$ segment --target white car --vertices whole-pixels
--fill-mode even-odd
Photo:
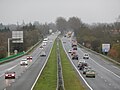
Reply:
[[[27,59],[22,59],[20,62],[20,64],[21,66],[26,65],[28,65],[28,63]]]
[[[83,59],[89,59],[89,54],[87,53],[85,53],[83,57]]]
[[[72,52],[71,48],[68,52],[68,53],[72,53]]]

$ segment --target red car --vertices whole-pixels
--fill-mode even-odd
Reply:
[[[32,57],[31,56],[27,56],[27,60],[32,60]]]
[[[15,79],[15,72],[6,72],[5,75],[5,79]]]

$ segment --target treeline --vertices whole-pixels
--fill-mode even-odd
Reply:
[[[83,23],[80,18],[76,17],[70,17],[67,21],[65,18],[61,17],[58,17],[56,21],[56,25],[58,29],[59,30],[64,34],[67,32],[65,31],[70,31],[70,30],[75,32],[75,36],[76,36],[78,42],[86,47],[91,49],[99,53],[102,53],[102,44],[106,44],[106,43],[111,45],[111,47],[110,51],[106,54],[113,58],[119,61],[120,63],[120,22],[116,22],[108,24],[109,23],[96,23],[91,25]]]
[[[12,40],[10,43],[10,52],[13,53],[14,53],[14,50],[18,50],[18,52],[26,51],[32,46],[38,42],[40,40],[41,40],[49,34],[49,29],[53,29],[55,32],[56,28],[54,23],[46,24],[39,24],[39,22],[34,22],[32,25],[32,23],[20,25],[16,25],[15,29],[16,27],[15,31],[23,31],[23,37],[24,43],[12,43]],[[7,47],[8,43],[8,38],[12,38],[12,30],[9,29],[8,31],[8,26],[5,26],[1,24],[2,26],[2,30],[0,27],[0,58],[3,58],[7,56],[7,51],[8,45]],[[7,31],[6,29],[7,27]]]

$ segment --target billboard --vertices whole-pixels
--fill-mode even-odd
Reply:
[[[102,44],[102,52],[109,52],[110,48],[110,44]]]
[[[12,42],[15,43],[23,43],[23,31],[12,31]]]

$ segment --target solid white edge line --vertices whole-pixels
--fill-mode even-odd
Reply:
[[[101,65],[91,58],[90,58],[92,61],[107,71],[111,73],[120,79],[120,76],[119,76],[113,72]]]
[[[48,56],[43,66],[36,79],[31,88],[31,90],[33,90],[34,87],[40,76],[47,62],[52,50],[55,40],[54,40],[53,44],[51,48]]]
[[[119,76],[113,72],[101,65],[93,59],[91,58],[90,58],[92,61],[107,71],[111,73],[117,77],[120,78],[120,76]],[[84,53],[82,50],[80,51],[83,53]]]
[[[79,71],[71,60],[71,59],[68,54],[63,44],[62,40],[61,40],[63,48],[64,48],[64,50],[66,53],[70,61],[78,73],[79,75],[83,80],[90,90],[94,90],[92,88],[83,77]]]

